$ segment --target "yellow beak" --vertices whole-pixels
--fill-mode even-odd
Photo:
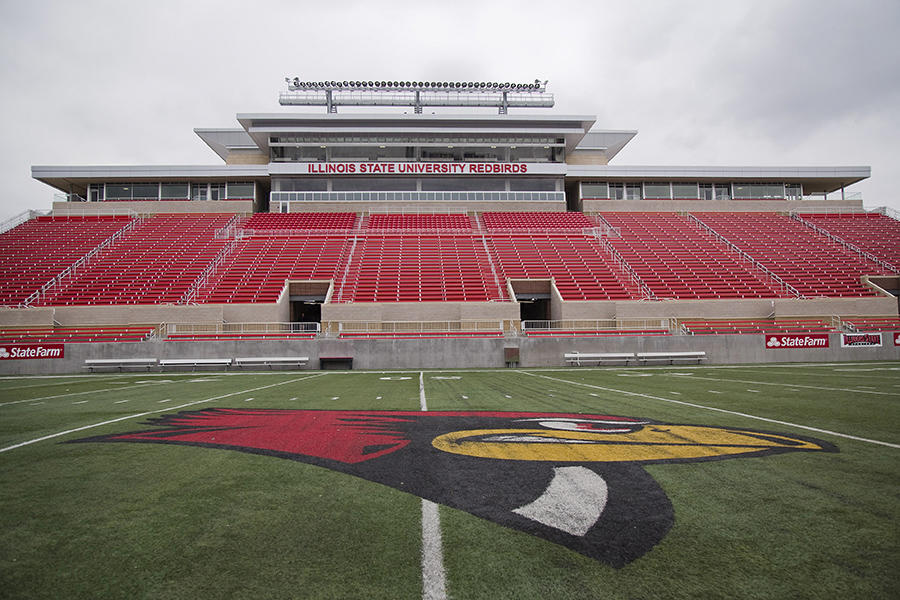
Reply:
[[[435,448],[451,453],[484,458],[562,462],[627,462],[681,460],[759,453],[769,450],[825,450],[819,444],[782,435],[713,427],[684,425],[648,424],[637,430],[628,432],[566,431],[539,429],[485,429],[451,432],[437,437],[431,442]]]

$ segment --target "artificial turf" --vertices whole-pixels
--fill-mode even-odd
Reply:
[[[82,438],[154,428],[147,421],[166,414],[212,408],[419,411],[420,372],[302,372],[262,374],[108,375],[64,378],[4,378],[0,387],[0,598],[416,598],[422,596],[420,499],[414,495],[319,466],[242,452],[162,444],[64,443]],[[675,512],[672,528],[651,551],[618,569],[546,540],[445,506],[440,511],[448,595],[452,598],[893,598],[897,589],[900,425],[900,367],[896,362],[758,367],[459,371],[426,371],[421,375],[428,411],[510,411],[583,413],[644,418],[666,423],[751,429],[816,438],[836,446],[839,452],[799,452],[707,462],[650,464],[644,467],[667,495]],[[80,430],[32,443],[27,442],[69,430]]]

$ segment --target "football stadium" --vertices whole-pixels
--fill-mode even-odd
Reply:
[[[600,128],[596,116],[557,114],[547,82],[304,81],[286,77],[277,112],[237,113],[237,126],[193,130],[221,161],[213,165],[34,165],[30,174],[58,195],[50,212],[28,210],[0,226],[0,369],[0,596],[15,598],[891,598],[897,593],[900,361],[900,215],[888,208],[867,211],[853,186],[872,175],[866,166],[628,166],[614,158],[639,132]]]

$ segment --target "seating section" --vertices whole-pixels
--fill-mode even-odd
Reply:
[[[0,235],[0,254],[4,258],[0,262],[0,305],[17,305],[33,293],[129,223],[133,219],[122,216],[94,216],[90,217],[39,217],[30,220]]]
[[[156,326],[98,326],[94,327],[42,327],[8,328],[0,329],[0,343],[5,344],[67,343],[112,342],[138,342],[146,340],[153,332]]]
[[[276,302],[288,279],[301,280],[337,280],[338,271],[350,249],[346,236],[341,234],[299,234],[288,236],[267,236],[246,238],[238,242],[238,247],[225,260],[210,280],[199,290],[198,303],[212,303]]]
[[[827,333],[836,331],[829,322],[821,319],[755,319],[733,320],[682,320],[680,324],[684,332],[692,335],[711,334],[788,334]]]
[[[480,237],[466,234],[422,233],[403,234],[368,234],[358,238],[346,272],[346,277],[331,300],[337,302],[489,301],[506,299],[503,286],[494,281],[490,259],[485,251]]]
[[[848,317],[843,320],[845,325],[854,330],[859,331],[900,331],[900,318],[892,317],[878,318]]]
[[[526,229],[533,230],[578,229],[592,228],[596,225],[583,213],[573,212],[485,212],[480,216],[486,230]]]
[[[861,283],[861,276],[867,274],[887,274],[883,268],[855,254],[849,253],[845,248],[786,216],[772,213],[704,213],[695,215],[701,220],[797,289],[802,295],[810,297],[859,297],[874,296],[875,292]]]
[[[256,213],[243,224],[243,228],[251,230],[273,230],[296,229],[300,230],[323,229],[352,229],[356,223],[357,217],[355,213],[340,212],[330,213],[321,213],[302,212],[298,213]]]
[[[737,255],[684,217],[673,213],[604,213],[603,218],[611,225],[619,229],[622,237],[611,237],[610,242],[658,298],[699,299],[723,299],[777,297],[782,295],[777,288],[765,281],[758,271],[740,261]]]
[[[389,229],[414,230],[449,230],[472,231],[472,223],[466,214],[373,214],[366,219],[364,226],[371,230]]]
[[[332,302],[508,301],[508,279],[553,279],[564,300],[576,301],[641,299],[640,289],[617,265],[602,242],[582,230],[596,228],[596,222],[580,212],[452,214],[307,213],[258,213],[242,222],[227,214],[161,214],[136,224],[38,302],[44,306],[179,303],[204,274],[209,276],[192,300],[201,303],[267,303],[276,301],[287,280],[332,280]],[[622,234],[608,241],[658,298],[697,299],[775,298],[786,294],[689,218],[673,213],[604,213],[602,218]],[[876,295],[859,280],[864,274],[891,274],[886,269],[788,217],[772,213],[702,213],[698,218],[807,296],[859,297]],[[126,217],[40,217],[0,235],[0,303],[15,305],[132,221]],[[898,245],[897,221],[879,215],[829,216],[813,215],[808,218],[830,228],[840,237],[888,260]],[[215,235],[226,226],[245,232],[236,239]]]
[[[805,220],[811,222],[828,231],[837,237],[871,254],[893,266],[900,268],[900,221],[878,213],[850,213],[846,214],[807,214],[799,215]]]
[[[88,305],[177,303],[219,252],[226,241],[214,238],[215,231],[225,226],[234,215],[224,214],[189,215],[155,215],[125,235],[100,253],[78,273],[77,277],[46,297],[41,303],[48,305]]]
[[[617,273],[596,239],[587,236],[572,234],[537,235],[533,234],[497,234],[485,238],[495,261],[504,277],[512,279],[553,279],[564,300],[624,300],[641,298],[639,291],[623,276]]]

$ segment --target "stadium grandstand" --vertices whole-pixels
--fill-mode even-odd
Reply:
[[[638,132],[599,128],[593,115],[556,115],[545,81],[529,83],[352,81],[310,82],[288,77],[278,112],[237,114],[238,127],[194,130],[223,163],[209,166],[32,166],[32,176],[54,189],[58,196],[49,215],[30,210],[0,226],[0,369],[6,373],[73,372],[100,365],[114,369],[157,368],[162,360],[188,368],[238,368],[242,356],[255,366],[386,368],[399,367],[553,366],[584,363],[574,355],[613,360],[641,356],[719,363],[824,360],[897,359],[900,355],[900,220],[892,210],[866,211],[851,186],[871,175],[868,166],[618,166],[613,159]],[[19,360],[28,348],[58,348],[37,360]]]

